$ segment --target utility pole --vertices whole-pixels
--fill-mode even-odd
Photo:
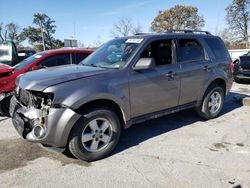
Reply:
[[[43,51],[47,50],[45,48],[44,32],[44,27],[42,27],[42,39],[43,47]]]

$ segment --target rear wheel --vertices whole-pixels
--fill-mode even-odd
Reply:
[[[7,97],[0,101],[0,116],[5,116],[10,117],[9,111],[10,103],[11,96],[10,96],[8,97]]]
[[[224,101],[224,93],[223,88],[217,85],[211,85],[207,90],[205,94],[202,102],[200,106],[196,108],[197,111],[199,115],[205,119],[209,119],[216,118],[220,113],[223,107]]]
[[[120,136],[121,128],[120,124],[119,119],[115,113],[108,109],[103,108],[99,108],[89,112],[85,115],[86,119],[81,122],[78,122],[74,127],[71,133],[68,146],[69,149],[72,154],[79,159],[87,161],[94,161],[102,158],[110,154],[117,144]]]

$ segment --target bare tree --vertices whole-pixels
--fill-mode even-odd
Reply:
[[[6,25],[6,29],[8,34],[8,37],[11,41],[12,40],[18,45],[20,45],[18,44],[24,40],[24,39],[21,34],[21,29],[19,25],[15,23],[12,22]]]
[[[89,44],[87,48],[91,48],[96,49],[100,47],[103,43],[101,38],[99,35],[97,38],[93,43]]]
[[[0,23],[0,40],[4,41],[8,39],[12,40],[13,41],[18,45],[25,39],[21,34],[21,29],[19,25],[15,23],[12,22],[4,26],[4,24],[2,23]]]
[[[113,25],[113,28],[111,32],[112,36],[116,38],[117,37],[127,36],[133,34],[135,34],[142,31],[142,29],[141,25],[137,24],[134,24],[132,20],[129,18],[121,18],[118,22]]]
[[[141,33],[142,31],[142,26],[139,24],[135,25],[134,25],[132,29],[132,34]]]
[[[249,45],[248,42],[249,42],[248,35],[248,30],[250,18],[249,10],[250,6],[250,0],[233,0],[232,4],[231,4],[226,8],[227,14],[226,20],[227,20],[230,30],[234,33],[234,37],[239,38],[246,43],[245,44],[245,45],[247,49]]]
[[[0,23],[0,39],[3,41],[7,39],[7,31],[4,26],[3,23]]]

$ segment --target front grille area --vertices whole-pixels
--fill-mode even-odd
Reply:
[[[0,73],[0,78],[6,77],[12,75],[12,72],[7,72],[3,73]]]

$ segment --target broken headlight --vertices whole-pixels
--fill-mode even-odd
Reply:
[[[46,93],[34,91],[30,92],[32,93],[33,104],[35,108],[40,109],[44,106],[51,106],[54,98],[54,94],[52,93]]]

